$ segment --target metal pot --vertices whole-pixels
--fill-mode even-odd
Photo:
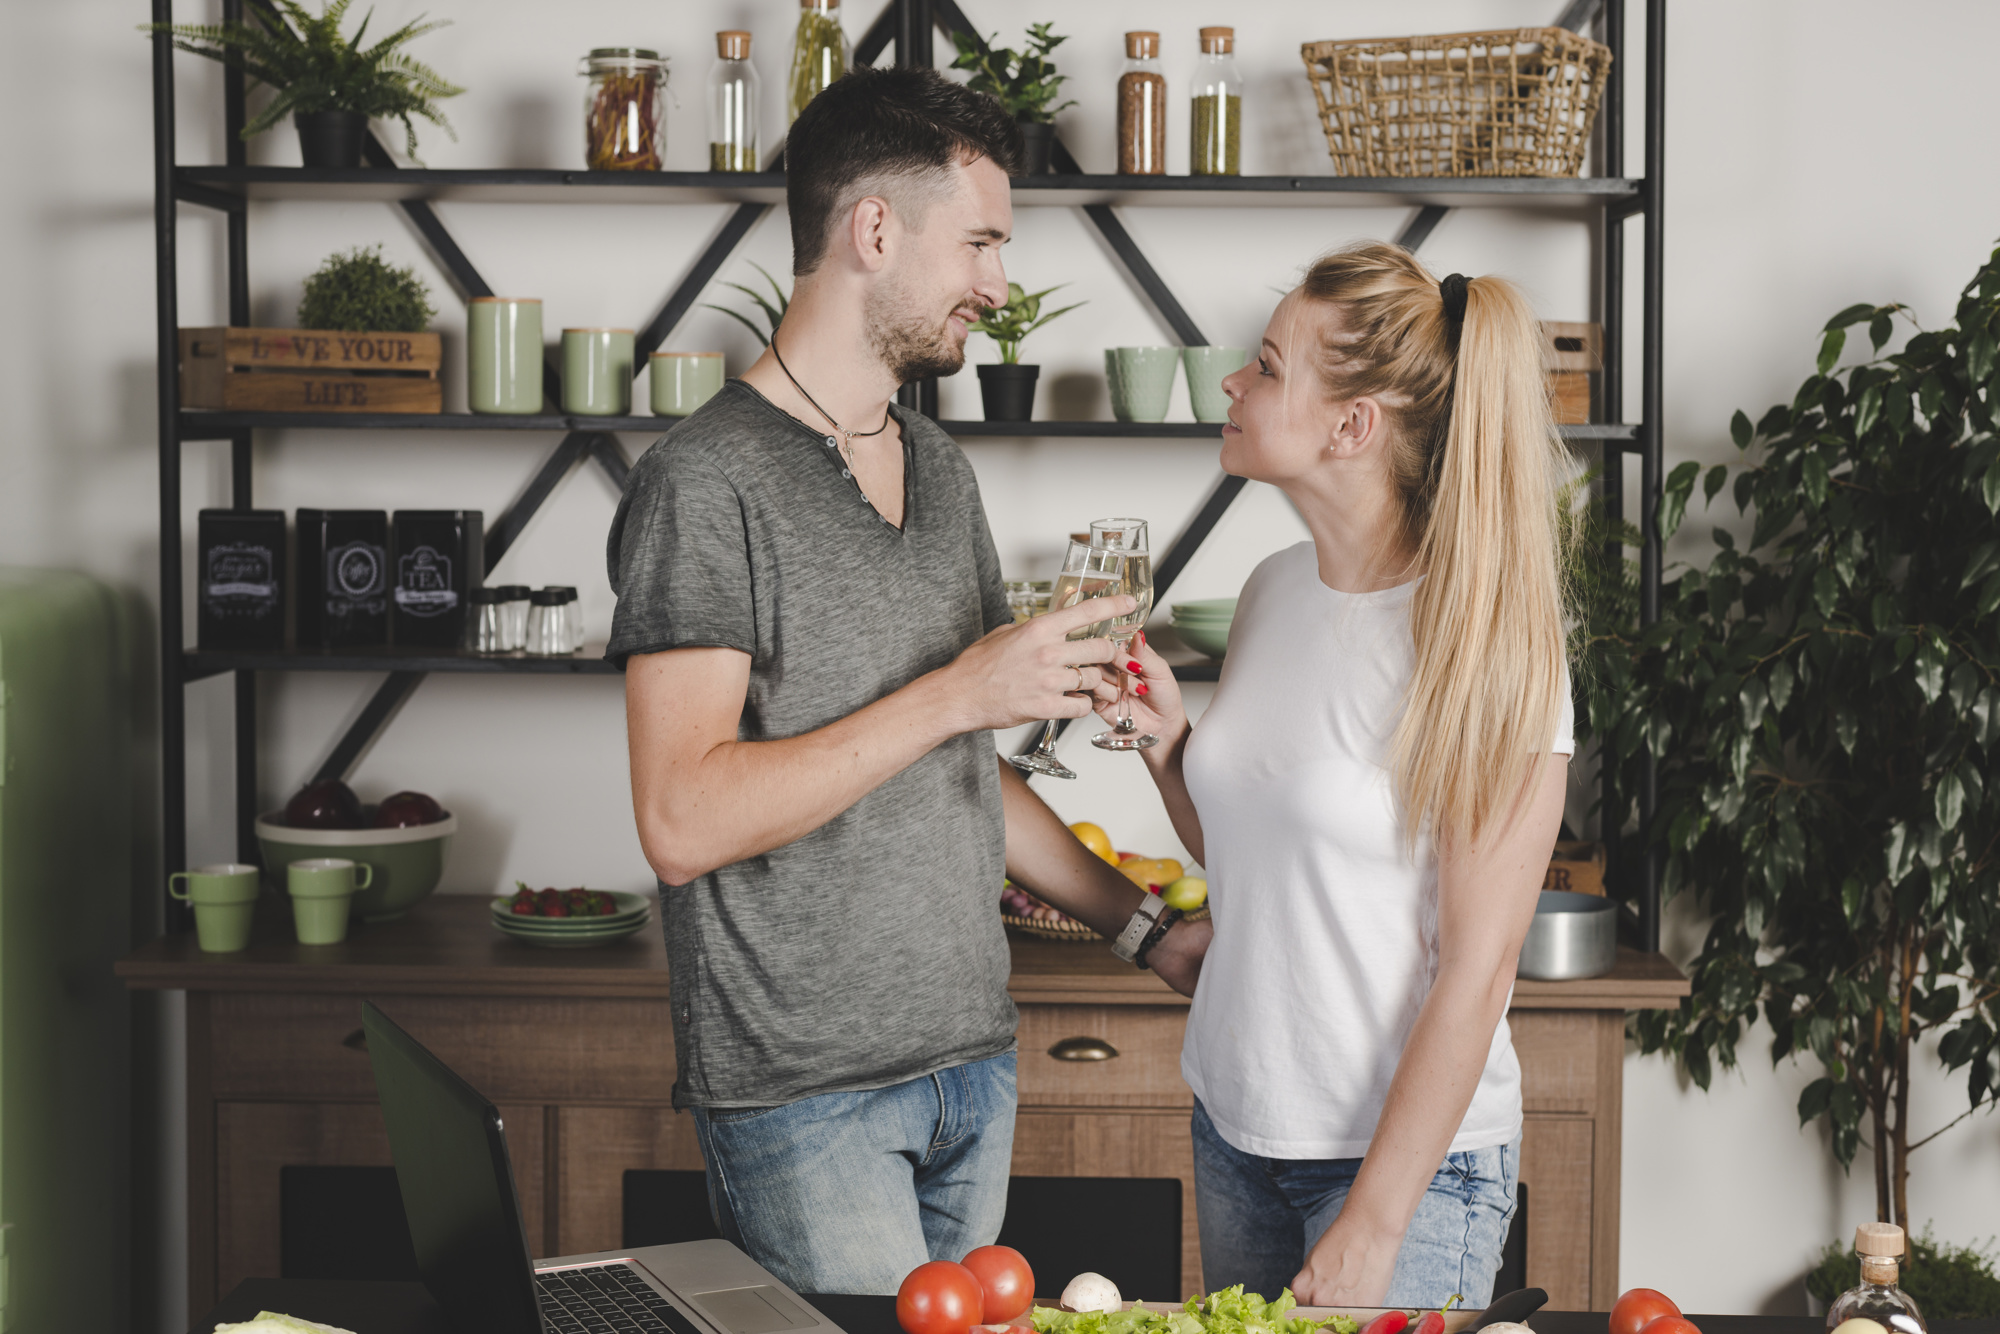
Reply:
[[[1618,904],[1601,896],[1544,890],[1521,951],[1517,971],[1518,977],[1546,981],[1574,980],[1598,976],[1611,970],[1615,963]]]

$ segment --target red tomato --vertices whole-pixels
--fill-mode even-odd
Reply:
[[[983,1321],[987,1324],[1005,1324],[1029,1309],[1034,1297],[1034,1276],[1025,1258],[1013,1248],[997,1245],[989,1245],[974,1250],[965,1256],[962,1263],[979,1281],[984,1292]]]
[[[1660,1315],[1642,1327],[1642,1334],[1702,1334],[1696,1325],[1675,1313],[1674,1315]]]
[[[1662,1293],[1649,1288],[1633,1288],[1619,1297],[1612,1310],[1609,1322],[1609,1334],[1637,1334],[1650,1322],[1662,1316],[1680,1317],[1681,1313],[1676,1305]],[[1663,1330],[1657,1334],[1669,1334]]]
[[[931,1261],[917,1267],[901,1283],[896,1300],[897,1321],[906,1334],[965,1334],[971,1325],[980,1323],[985,1297],[979,1279],[963,1265],[945,1261]]]

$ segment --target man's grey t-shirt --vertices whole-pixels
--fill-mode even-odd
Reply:
[[[1011,1050],[1017,1016],[1006,990],[1010,959],[995,902],[1004,874],[1004,831],[995,748],[989,732],[952,737],[822,826],[784,846],[662,891],[678,1069],[675,1106],[771,1106],[826,1092],[883,1087]],[[865,499],[829,440],[736,380],[654,445],[632,470],[610,532],[608,558],[617,606],[607,657],[622,668],[628,656],[694,646],[737,648],[752,658],[739,740],[773,741],[821,729],[948,663],[989,629],[1012,622],[972,467],[952,440],[924,416],[898,411],[905,441],[905,526],[890,526]]]

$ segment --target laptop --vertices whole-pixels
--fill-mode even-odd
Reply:
[[[407,1220],[422,1280],[456,1329],[466,1334],[843,1334],[835,1325],[731,1243],[719,1239],[637,1248],[535,1261],[530,1256],[500,1116],[496,1107],[373,1005],[363,1002],[364,1029]]]

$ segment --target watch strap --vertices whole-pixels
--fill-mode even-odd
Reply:
[[[1112,951],[1115,957],[1127,962],[1135,962],[1140,949],[1160,917],[1170,910],[1159,896],[1148,893],[1124,928],[1112,944]]]
[[[1148,957],[1151,950],[1163,939],[1174,924],[1180,920],[1184,915],[1180,909],[1169,907],[1159,918],[1138,948],[1133,961],[1141,970],[1150,968]]]

